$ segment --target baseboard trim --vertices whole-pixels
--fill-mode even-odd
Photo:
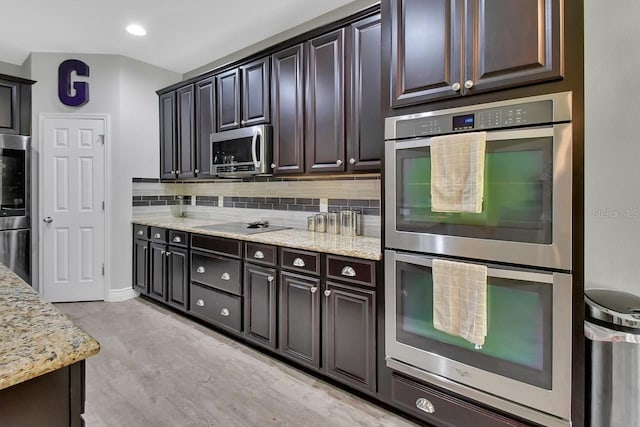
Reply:
[[[123,288],[121,289],[111,289],[109,290],[105,299],[106,302],[119,302],[127,300],[134,298],[138,296],[137,292],[131,288]]]

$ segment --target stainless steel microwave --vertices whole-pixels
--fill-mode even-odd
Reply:
[[[211,167],[210,172],[212,176],[227,177],[243,177],[255,175],[267,175],[272,173],[271,163],[272,155],[272,127],[268,125],[259,125],[210,134],[211,152]]]

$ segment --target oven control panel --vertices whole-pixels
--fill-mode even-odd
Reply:
[[[520,104],[500,105],[490,108],[481,108],[482,104],[476,109],[468,107],[457,109],[461,113],[452,113],[447,110],[413,115],[396,121],[396,138],[406,138],[420,136],[431,136],[477,130],[488,130],[545,124],[553,122],[553,102],[548,99]]]

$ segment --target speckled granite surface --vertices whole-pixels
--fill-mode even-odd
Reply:
[[[89,335],[75,325],[52,305],[46,302],[27,284],[5,266],[0,263],[0,390],[75,363],[98,353],[100,349],[99,343]]]
[[[347,236],[325,233],[319,233],[296,229],[292,229],[248,235],[201,229],[197,226],[228,222],[205,219],[166,217],[159,218],[135,218],[132,223],[159,227],[207,235],[226,237],[235,239],[320,252],[373,260],[382,260],[381,240],[377,238],[358,236]]]

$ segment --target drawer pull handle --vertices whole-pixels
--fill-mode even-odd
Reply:
[[[350,277],[354,277],[356,276],[356,272],[353,267],[349,266],[346,266],[342,269],[341,274],[344,276]]]
[[[203,299],[199,299],[196,301],[196,305],[200,307],[202,307],[206,304],[205,303]]]
[[[264,259],[264,255],[263,252],[258,250],[258,251],[255,252],[253,257],[257,259]]]
[[[205,273],[205,268],[203,266],[199,266],[198,268],[197,266],[196,272],[201,274]]]
[[[416,408],[424,412],[431,414],[435,412],[435,408],[431,402],[425,398],[420,398],[416,400]]]
[[[268,275],[270,276],[267,276],[267,279],[269,283],[273,282],[274,278],[272,275]]]
[[[316,287],[311,287],[310,290],[311,293],[314,294],[317,292],[318,288]]]
[[[230,313],[228,309],[227,308],[223,308],[220,313],[221,315],[225,317],[229,316]]]
[[[306,264],[305,264],[304,260],[298,257],[299,258],[295,258],[293,262],[293,266],[300,267],[305,267]]]
[[[331,292],[331,290],[325,290],[324,293],[325,296],[328,297],[330,296]]]
[[[159,233],[155,233],[154,236],[155,239],[159,239],[161,238],[161,234]]]
[[[221,275],[221,279],[226,281],[230,280],[231,277],[230,277],[229,273],[226,272]]]
[[[181,243],[182,241],[180,237],[179,236],[175,236],[173,239],[173,242],[176,243]]]
[[[137,235],[142,236],[144,234],[143,230],[139,230],[137,233]]]

